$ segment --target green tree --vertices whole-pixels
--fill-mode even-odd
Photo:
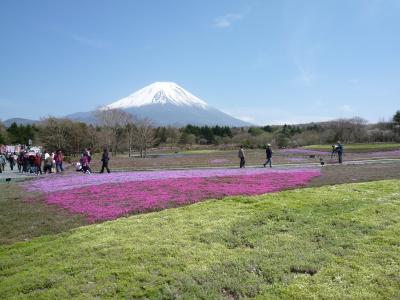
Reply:
[[[392,120],[395,124],[400,124],[400,110],[398,110],[393,117]]]
[[[5,126],[1,121],[0,123],[0,144],[6,144],[8,141],[8,135],[7,130]]]
[[[34,140],[37,132],[37,128],[33,125],[17,125],[14,121],[9,128],[7,130],[10,141],[13,144],[21,144],[25,145],[28,144],[29,139]]]

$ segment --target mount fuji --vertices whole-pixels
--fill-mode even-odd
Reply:
[[[210,106],[204,101],[184,89],[177,84],[172,82],[155,82],[141,89],[126,97],[100,108],[100,110],[111,109],[121,109],[139,118],[146,118],[151,120],[155,125],[162,126],[170,125],[175,126],[183,126],[188,124],[197,125],[207,125],[211,126],[216,125],[241,127],[251,125],[251,124],[235,118],[217,109]],[[66,116],[70,119],[94,123],[94,116],[93,112],[82,112],[73,114]]]

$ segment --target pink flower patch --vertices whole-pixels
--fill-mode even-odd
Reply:
[[[72,188],[55,191],[46,194],[46,202],[56,204],[73,212],[86,214],[90,222],[115,219],[123,215],[146,212],[194,203],[208,199],[221,199],[227,196],[244,195],[256,195],[278,191],[303,185],[309,182],[312,178],[320,175],[320,171],[312,169],[301,170],[281,170],[266,172],[248,172],[241,175],[227,175],[211,176],[204,176],[196,177],[172,176],[162,179],[135,180],[87,185],[86,181],[81,187],[74,184]]]

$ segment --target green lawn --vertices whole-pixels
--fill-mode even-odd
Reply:
[[[374,182],[301,189],[254,197],[233,197],[218,201],[209,201],[189,206],[119,219],[114,221],[77,228],[61,234],[44,236],[30,241],[0,247],[0,298],[15,298],[48,299],[73,297],[82,299],[103,298],[198,299],[235,299],[244,298],[275,299],[394,299],[400,297],[400,179]]]
[[[367,152],[382,151],[399,150],[400,148],[400,144],[398,143],[384,143],[364,144],[361,143],[357,144],[344,144],[344,148],[345,152]],[[331,145],[309,145],[302,148],[313,150],[331,151],[332,149]]]

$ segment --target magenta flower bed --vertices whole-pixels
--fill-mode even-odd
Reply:
[[[73,212],[86,214],[90,222],[115,219],[129,214],[146,212],[194,203],[208,199],[220,199],[227,196],[242,195],[255,195],[278,191],[303,185],[310,181],[314,177],[320,175],[320,171],[315,169],[266,171],[258,172],[248,172],[241,175],[221,176],[212,176],[194,177],[180,177],[160,179],[138,180],[97,184],[88,186],[74,187],[69,189],[63,189],[45,194],[46,201],[51,204],[56,204]]]
[[[25,187],[27,191],[45,192],[48,193],[56,191],[73,189],[80,187],[105,184],[106,183],[119,183],[137,181],[155,180],[179,178],[209,177],[218,176],[236,176],[262,174],[271,171],[260,168],[251,168],[237,169],[203,169],[181,170],[144,171],[130,172],[116,172],[109,174],[96,174],[86,175],[82,173],[76,173],[61,175],[57,175],[46,177],[41,177],[25,183]],[[284,170],[274,170],[274,173],[284,173],[303,172],[299,169],[295,170]]]

